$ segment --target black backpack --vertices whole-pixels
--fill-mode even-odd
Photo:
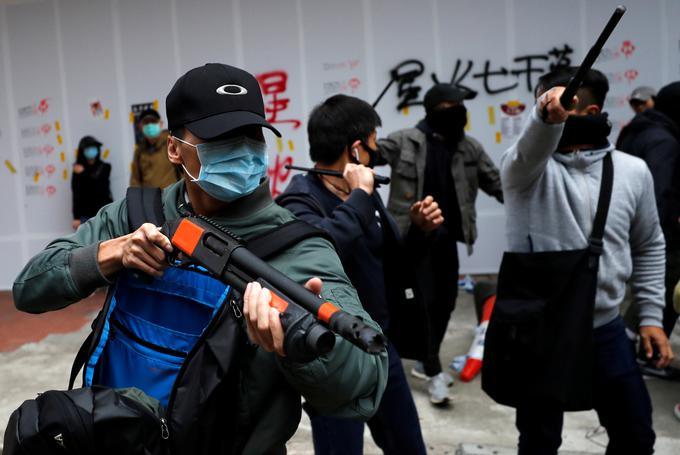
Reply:
[[[5,434],[3,453],[7,455],[29,455],[33,454],[58,455],[65,454],[88,455],[95,454],[110,455],[148,455],[165,453],[167,428],[157,401],[149,398],[139,390],[133,388],[118,390],[105,387],[94,386],[67,391],[48,391],[41,394],[35,399],[25,401],[10,417]]]
[[[133,297],[150,289],[154,280],[139,273],[130,272],[120,276],[110,288],[103,308],[93,323],[92,331],[79,350],[72,368],[69,389],[72,388],[79,371],[84,368],[83,389],[49,392],[48,397],[68,404],[73,397],[92,396],[93,405],[63,407],[75,411],[64,413],[51,406],[41,406],[47,400],[42,396],[26,402],[14,413],[18,415],[7,429],[5,447],[18,447],[16,454],[44,453],[33,451],[32,441],[40,438],[56,442],[52,433],[42,426],[41,422],[60,421],[59,434],[75,434],[77,441],[93,438],[97,450],[84,452],[64,445],[69,450],[54,453],[105,453],[99,442],[113,430],[118,441],[130,441],[130,448],[123,450],[121,446],[116,453],[160,454],[165,453],[185,454],[233,453],[240,451],[233,443],[239,439],[233,432],[238,427],[233,409],[238,398],[240,364],[249,348],[240,310],[240,295],[225,286],[221,301],[215,302],[205,319],[205,326],[190,344],[184,343],[184,333],[171,337],[181,341],[182,349],[178,353],[160,341],[163,337],[149,338],[147,331],[159,325],[158,321],[139,327],[139,317],[126,315],[123,302],[126,288],[138,290]],[[310,237],[330,238],[327,234],[299,220],[295,220],[250,239],[247,246],[257,256],[266,259]],[[161,193],[159,189],[129,188],[127,195],[129,228],[132,232],[147,221],[161,226],[164,221]],[[142,403],[160,401],[158,414],[151,419],[148,412],[131,413],[134,405],[116,398],[120,394],[115,389],[133,386],[144,392],[138,395]],[[151,359],[154,363],[124,365],[114,351],[120,350],[123,346],[130,357],[139,355],[144,363],[155,353],[159,356]],[[134,422],[129,426],[117,426],[112,422],[121,412],[121,402],[129,416],[125,423]],[[156,379],[154,365],[173,367]],[[111,399],[96,406],[96,396],[106,391]],[[206,275],[198,269],[187,272],[192,279]],[[167,361],[175,355],[176,363]],[[107,362],[116,363],[108,369]],[[69,445],[80,447],[80,442]],[[166,385],[158,385],[161,379]]]

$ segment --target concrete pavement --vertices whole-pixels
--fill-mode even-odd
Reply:
[[[45,390],[66,388],[71,364],[75,353],[89,331],[89,323],[103,299],[103,294],[99,293],[70,309],[42,316],[20,315],[8,303],[9,293],[0,293],[0,403],[0,437],[4,431],[10,413],[24,401]],[[517,436],[514,426],[514,413],[512,409],[496,404],[481,391],[479,377],[469,383],[456,382],[451,391],[454,396],[453,405],[443,410],[430,405],[425,383],[409,376],[428,449],[431,454],[490,455],[513,454]],[[651,378],[646,380],[654,404],[654,424],[657,435],[657,455],[671,455],[680,453],[680,422],[672,414],[672,405],[680,400],[680,383]],[[563,454],[603,454],[607,436],[598,427],[597,417],[594,412],[569,413],[565,420]],[[454,356],[466,353],[473,336],[475,318],[471,295],[461,292],[458,307],[449,326],[442,353],[442,359],[447,365]],[[303,412],[303,419],[297,432],[288,445],[290,454],[313,454],[309,423]],[[365,454],[381,454],[366,431],[365,440]],[[680,354],[680,329],[676,328],[672,341],[674,351]],[[403,361],[408,373],[413,362]]]

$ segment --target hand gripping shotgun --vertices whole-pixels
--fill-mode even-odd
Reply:
[[[271,306],[279,311],[284,332],[284,347],[287,357],[295,361],[309,361],[330,351],[335,345],[334,332],[368,353],[378,354],[386,350],[386,339],[382,334],[366,324],[363,320],[340,309],[332,303],[325,301],[265,262],[246,248],[242,239],[204,216],[191,215],[166,222],[162,230],[169,238],[174,248],[183,254],[182,262],[201,266],[217,279],[231,286],[242,295],[248,283],[255,281],[272,293]]]

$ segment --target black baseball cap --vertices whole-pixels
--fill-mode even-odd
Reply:
[[[461,101],[472,99],[476,97],[476,92],[468,90],[462,87],[444,83],[440,83],[434,85],[425,93],[423,105],[428,113],[440,103],[446,101],[463,102]]]
[[[141,121],[148,117],[150,117],[154,118],[158,120],[161,120],[160,114],[155,109],[149,108],[148,108],[139,113],[138,118],[139,121]]]
[[[192,69],[177,80],[166,99],[166,110],[169,129],[173,131],[183,127],[202,139],[211,139],[237,128],[250,125],[258,125],[269,129],[280,137],[281,133],[266,120],[263,100],[259,84],[254,76],[244,70],[224,64],[209,63],[204,66]]]

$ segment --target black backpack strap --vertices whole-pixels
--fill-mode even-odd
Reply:
[[[112,291],[110,287],[104,305],[91,324],[91,330],[87,337],[83,342],[80,347],[73,362],[69,379],[69,390],[73,389],[78,373],[82,370],[98,342],[104,326],[112,295]]]
[[[83,342],[77,353],[71,368],[70,376],[69,381],[68,390],[72,390],[79,372],[81,371],[85,364],[89,355],[90,355],[91,347],[94,337],[95,333],[93,329],[87,337]]]
[[[126,198],[128,214],[128,223],[130,232],[137,230],[143,223],[151,223],[157,226],[163,226],[165,219],[163,212],[162,193],[160,188],[129,187],[126,194]]]
[[[317,228],[302,220],[297,219],[286,223],[248,240],[247,247],[252,253],[262,259],[266,259],[289,248],[306,239],[314,237],[322,237],[334,244],[332,237],[327,232]]]
[[[593,228],[589,240],[589,247],[591,254],[591,259],[590,264],[592,269],[603,250],[603,243],[604,231],[610,205],[613,185],[613,160],[610,152],[604,157],[599,197],[596,213],[593,224]]]

